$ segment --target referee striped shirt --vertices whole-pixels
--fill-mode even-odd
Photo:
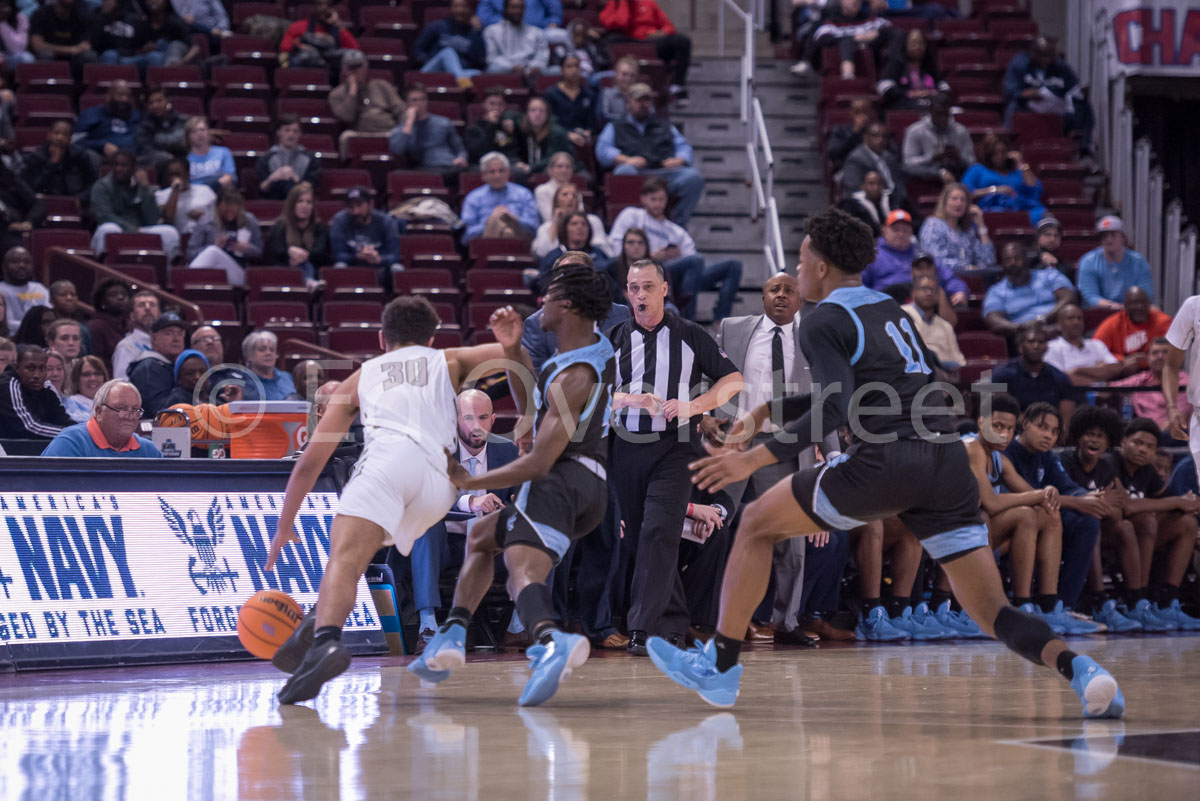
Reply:
[[[658,326],[648,330],[643,328],[632,318],[622,321],[608,333],[615,350],[617,392],[636,394],[655,394],[665,401],[673,399],[689,400],[701,393],[703,378],[712,383],[738,370],[703,327],[667,311]],[[676,430],[686,417],[667,421],[664,415],[651,415],[648,411],[637,408],[617,409],[617,424],[626,431],[643,434]]]

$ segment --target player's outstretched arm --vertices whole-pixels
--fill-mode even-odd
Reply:
[[[340,386],[338,390],[330,399],[326,410],[296,463],[287,483],[285,497],[279,517],[276,532],[272,540],[264,569],[270,571],[285,544],[296,540],[293,527],[295,517],[303,500],[312,489],[326,464],[351,427],[359,411],[358,398],[358,386],[361,370],[358,370]]]
[[[538,428],[538,433],[529,452],[503,466],[472,477],[448,450],[447,455],[449,477],[456,487],[464,490],[495,489],[518,485],[545,476],[564,451],[578,427],[580,416],[597,384],[596,372],[587,365],[577,364],[564,369],[546,389],[549,407]]]

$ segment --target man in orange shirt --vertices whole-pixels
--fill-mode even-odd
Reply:
[[[1126,368],[1135,360],[1139,369],[1145,369],[1150,345],[1154,340],[1165,335],[1171,324],[1173,318],[1151,305],[1149,294],[1139,287],[1132,287],[1125,293],[1123,309],[1112,314],[1097,327],[1094,338],[1105,344],[1113,355],[1127,361]],[[1131,371],[1122,371],[1126,374]]]
[[[651,41],[655,44],[657,57],[672,68],[672,82],[670,92],[680,99],[686,98],[687,93],[684,87],[690,62],[692,44],[689,36],[678,33],[667,16],[654,0],[609,0],[601,10],[599,16],[600,24],[610,32],[617,35],[613,40]]]

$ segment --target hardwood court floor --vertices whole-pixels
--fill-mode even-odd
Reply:
[[[113,799],[284,801],[291,799],[612,799],[811,799],[956,801],[1064,799],[1164,799],[1200,797],[1200,636],[1081,639],[1077,646],[1099,658],[1119,678],[1130,708],[1125,722],[1083,722],[1075,696],[1053,672],[1029,665],[992,643],[866,646],[829,650],[769,650],[748,653],[739,704],[729,713],[716,710],[662,678],[648,661],[620,655],[589,660],[544,708],[520,711],[514,704],[526,676],[523,661],[499,658],[475,660],[438,688],[421,687],[397,659],[360,660],[309,706],[280,708],[273,700],[281,676],[263,663],[8,675],[0,678],[0,799],[30,801]]]

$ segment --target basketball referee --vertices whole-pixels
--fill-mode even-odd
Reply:
[[[677,567],[679,545],[691,489],[688,464],[695,456],[699,438],[695,427],[703,414],[734,398],[742,388],[742,376],[708,333],[698,325],[664,310],[668,289],[662,266],[650,259],[634,262],[628,273],[626,291],[634,316],[613,328],[609,335],[615,351],[617,374],[613,407],[617,418],[610,479],[615,483],[625,529],[623,559],[628,555],[626,578],[629,596],[628,628],[630,637],[629,653],[643,655],[648,634],[671,639],[686,637],[689,621],[682,582]],[[708,391],[695,395],[704,379],[713,385]]]

